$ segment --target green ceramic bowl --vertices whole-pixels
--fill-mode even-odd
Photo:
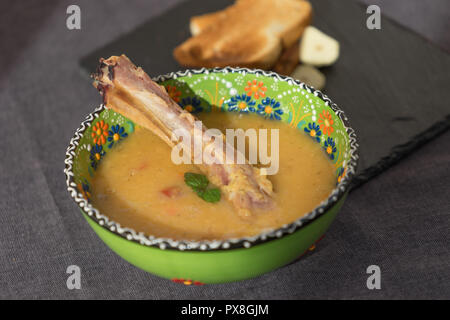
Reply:
[[[323,236],[344,202],[357,162],[357,146],[355,132],[348,124],[346,116],[330,99],[320,92],[296,80],[270,72],[240,68],[188,70],[157,77],[155,81],[165,86],[173,99],[190,112],[210,112],[213,108],[226,112],[254,112],[264,117],[288,123],[316,141],[328,155],[335,166],[336,187],[325,201],[311,212],[288,225],[253,237],[215,241],[177,241],[140,233],[109,219],[107,212],[100,212],[90,204],[89,199],[92,192],[90,181],[103,157],[119,143],[133,133],[135,125],[132,121],[106,108],[102,105],[89,114],[77,130],[67,149],[65,163],[65,173],[68,190],[91,227],[112,250],[132,264],[144,270],[168,279],[187,284],[222,283],[255,277],[285,265],[299,257],[319,239]],[[112,139],[115,134],[119,141]],[[96,144],[100,138],[101,145]],[[271,114],[265,112],[271,109]]]

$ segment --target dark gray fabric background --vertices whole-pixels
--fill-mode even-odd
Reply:
[[[68,142],[78,124],[99,103],[99,97],[78,66],[80,58],[180,1],[49,1],[3,1],[0,5],[0,155],[0,298],[58,298],[69,299],[92,298],[204,299],[251,298],[283,299],[318,298],[450,298],[450,203],[449,196],[450,132],[444,133],[398,164],[353,192],[349,197],[337,219],[313,253],[290,265],[255,279],[232,284],[186,287],[148,274],[128,264],[107,248],[91,230],[66,192],[63,170],[64,153]],[[65,24],[67,5],[78,3],[82,9],[82,31],[67,31]],[[366,288],[366,267],[373,264],[379,265],[382,272],[382,290],[371,291]],[[82,289],[70,291],[66,286],[66,267],[72,263],[82,268]],[[436,22],[434,31],[442,36],[430,38],[444,46],[449,32]],[[448,8],[443,1],[432,1],[436,6],[427,17],[433,17]]]

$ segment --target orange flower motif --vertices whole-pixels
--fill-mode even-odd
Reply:
[[[181,91],[177,90],[176,86],[167,85],[166,88],[165,86],[167,92],[172,99],[176,102],[180,102]]]
[[[98,145],[102,145],[106,143],[106,139],[108,136],[108,128],[109,128],[108,124],[103,121],[105,120],[101,120],[94,124],[92,132],[92,136],[94,143]]]
[[[330,135],[334,130],[334,128],[332,126],[334,123],[332,116],[329,111],[323,110],[323,112],[319,115],[320,119],[318,121],[319,124],[321,129],[325,134]]]
[[[339,171],[337,180],[338,182],[339,184],[345,176],[346,174],[346,167],[345,169],[341,168]]]
[[[261,97],[265,97],[265,91],[268,89],[264,86],[262,81],[259,82],[259,84],[255,78],[253,81],[248,81],[247,85],[244,90],[245,90],[248,96],[250,96],[254,95],[255,100],[256,99],[258,99]]]
[[[82,182],[77,185],[77,188],[82,195],[86,200],[89,200],[91,196],[89,184],[86,182]]]

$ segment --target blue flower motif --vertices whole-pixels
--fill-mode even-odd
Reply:
[[[309,134],[309,136],[318,142],[320,142],[320,137],[322,134],[319,125],[313,122],[314,123],[309,123],[304,129],[305,132]]]
[[[83,196],[85,199],[89,201],[91,196],[91,192],[90,188],[89,183],[85,178],[84,181],[80,181],[82,182],[78,184],[77,187],[79,191]]]
[[[199,98],[195,97],[185,97],[187,98],[183,98],[182,100],[179,104],[182,108],[191,113],[198,113],[202,111],[203,109],[201,105],[201,101]]]
[[[346,168],[342,167],[338,170],[338,173],[337,184],[340,183],[345,176],[346,172]]]
[[[326,152],[333,161],[335,157],[335,155],[334,155],[337,150],[337,149],[335,145],[335,141],[331,137],[327,137],[329,138],[325,141],[324,146]]]
[[[270,99],[269,96],[261,101],[261,104],[258,105],[258,109],[257,113],[266,117],[267,118],[281,120],[281,116],[283,113],[280,103],[274,99]]]
[[[97,167],[99,162],[101,159],[105,154],[102,145],[99,145],[95,144],[94,146],[93,144],[91,151],[90,150],[90,155],[91,165],[94,170],[96,170]]]
[[[116,142],[117,142],[122,139],[127,137],[128,135],[125,131],[124,127],[121,126],[120,127],[118,123],[117,125],[111,127],[111,130],[108,131],[109,136],[108,136],[107,140],[110,142],[108,146],[110,149],[114,144]]]
[[[250,99],[252,97],[245,94],[241,94],[243,95],[237,95],[231,98],[228,103],[229,108],[227,109],[230,111],[236,111],[240,113],[242,113],[255,112],[256,110],[254,106],[255,106],[256,102]]]

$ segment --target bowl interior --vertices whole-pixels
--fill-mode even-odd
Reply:
[[[356,144],[353,131],[347,124],[347,119],[341,110],[323,94],[291,78],[280,76],[274,73],[257,70],[227,68],[208,70],[189,70],[158,77],[153,79],[165,87],[169,94],[181,107],[193,113],[208,112],[215,109],[225,112],[243,112],[254,113],[275,121],[282,121],[301,131],[319,144],[334,163],[337,187],[332,198],[336,202],[339,186],[343,192],[349,176],[354,173],[356,161]],[[68,180],[69,188],[75,190],[74,198],[81,197],[87,200],[86,206],[93,192],[91,184],[91,179],[102,160],[120,141],[127,138],[134,132],[136,125],[128,119],[102,106],[91,114],[78,130],[72,142],[73,150],[69,147],[71,170]]]

